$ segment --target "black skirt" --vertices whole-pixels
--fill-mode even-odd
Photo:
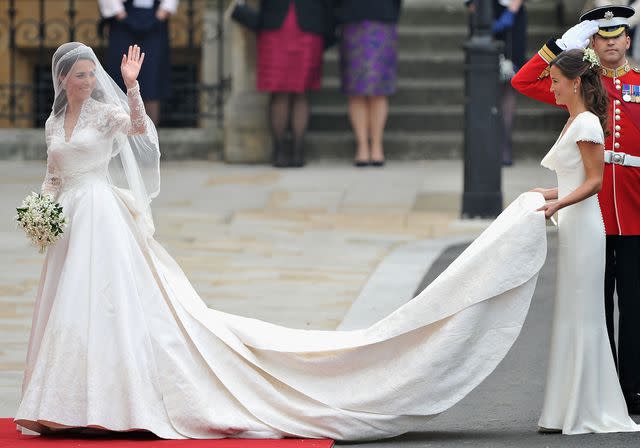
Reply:
[[[170,94],[170,51],[168,25],[168,21],[159,21],[155,16],[159,1],[154,8],[136,8],[132,6],[132,2],[127,2],[125,6],[127,13],[127,17],[120,21],[114,18],[110,21],[109,40],[109,47],[107,53],[107,69],[109,73],[122,89],[126,90],[121,74],[120,69],[123,54],[126,54],[130,45],[137,44],[145,54],[145,58],[138,79],[140,85],[142,98],[146,100],[157,100],[167,98]]]

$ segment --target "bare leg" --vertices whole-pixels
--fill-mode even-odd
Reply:
[[[309,102],[306,93],[297,93],[293,95],[292,117],[291,121],[292,125],[293,141],[293,153],[291,166],[299,167],[304,166],[304,137],[308,126],[310,111]]]
[[[369,98],[369,105],[371,129],[371,159],[373,163],[379,163],[384,161],[383,136],[388,114],[388,98],[385,96],[373,96]]]
[[[159,122],[160,116],[160,100],[145,100],[144,103],[145,109],[147,114],[155,125],[157,126]]]
[[[354,161],[357,165],[360,162],[368,163],[370,158],[370,151],[368,138],[369,118],[368,102],[366,97],[362,96],[349,96],[349,116],[356,139],[357,143],[357,149]]]
[[[272,92],[269,105],[269,122],[273,140],[274,150],[273,148],[272,164],[277,167],[285,167],[290,165],[290,155],[285,151],[284,140],[286,131],[289,123],[290,113],[290,94],[285,92]]]

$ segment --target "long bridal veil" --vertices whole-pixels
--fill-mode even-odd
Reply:
[[[154,229],[150,205],[152,199],[156,197],[160,190],[160,171],[159,167],[160,153],[157,131],[151,119],[146,114],[142,117],[146,121],[144,134],[128,135],[117,133],[113,135],[112,151],[108,170],[110,183],[115,186],[131,210],[135,212],[142,229],[147,233],[153,234]],[[128,118],[131,114],[127,96],[103,68],[93,50],[80,42],[70,42],[62,45],[55,52],[52,61],[52,72],[55,95],[51,115],[57,117],[64,116],[67,104],[65,86],[68,77],[72,73],[71,68],[80,60],[90,60],[95,66],[93,73],[96,83],[91,96],[94,100],[121,110]],[[92,120],[96,117],[82,116],[78,120]],[[97,125],[109,126],[109,123],[98,123]]]

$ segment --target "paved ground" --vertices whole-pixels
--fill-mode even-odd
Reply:
[[[570,448],[595,447],[640,447],[640,434],[596,434],[569,436],[537,434],[536,430],[537,422],[542,405],[550,335],[556,267],[557,238],[554,229],[549,229],[547,260],[540,275],[529,313],[521,334],[507,356],[498,367],[486,380],[459,403],[430,422],[430,432],[411,434],[384,441],[365,444],[349,444],[350,447],[383,448],[401,447],[406,448],[427,447],[431,448],[448,447],[484,447],[488,448],[511,447],[565,447]],[[425,277],[432,281],[467,245],[458,245],[448,248],[435,262]]]
[[[277,170],[264,166],[234,166],[205,162],[168,163],[163,165],[163,190],[154,204],[157,238],[179,262],[210,307],[300,328],[356,327],[386,313],[411,297],[425,276],[433,279],[461,249],[460,243],[471,239],[485,227],[485,221],[458,221],[462,184],[462,164],[454,161],[393,162],[383,169],[358,169],[336,162],[317,164],[298,170]],[[540,281],[532,309],[522,334],[513,350],[494,374],[460,404],[433,420],[433,432],[370,444],[366,446],[630,446],[635,436],[556,437],[539,435],[534,432],[544,380],[555,258],[550,257]],[[16,409],[32,309],[42,258],[34,248],[30,248],[13,224],[14,206],[41,182],[44,166],[38,162],[1,162],[0,233],[3,255],[0,264],[0,417],[11,417]],[[554,175],[534,162],[524,162],[504,171],[503,187],[506,203],[533,186],[554,184]]]

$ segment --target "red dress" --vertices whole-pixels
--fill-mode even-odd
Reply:
[[[640,235],[640,168],[605,163],[602,187],[598,196],[607,235]],[[604,69],[601,79],[609,97],[609,129],[610,135],[605,138],[605,149],[628,154],[634,156],[640,156],[640,103],[624,101],[622,93],[622,85],[640,85],[640,71],[637,67],[623,66],[617,72],[608,73]],[[550,91],[551,80],[548,75],[548,62],[555,57],[555,52],[549,48],[552,44],[548,43],[526,64],[518,72],[511,81],[515,89],[527,96],[551,104],[556,104],[554,95]]]
[[[324,47],[324,41],[321,35],[303,31],[298,24],[294,3],[291,1],[288,13],[280,29],[259,31],[257,39],[257,87],[258,91],[277,92],[303,92],[307,90],[316,90],[321,87],[322,65],[322,58]]]

